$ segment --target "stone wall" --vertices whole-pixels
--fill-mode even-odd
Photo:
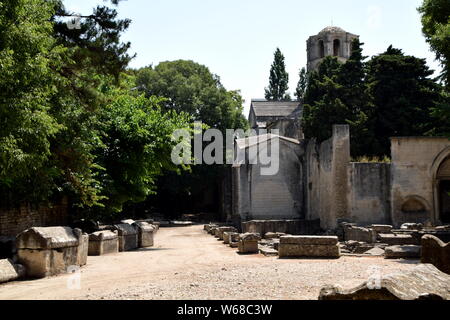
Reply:
[[[255,219],[300,219],[304,217],[303,206],[303,187],[302,168],[300,159],[303,148],[299,143],[287,141],[279,139],[280,153],[280,158],[279,171],[274,175],[261,175],[261,164],[252,165],[247,162],[233,168],[233,221],[239,221],[238,217],[243,221]],[[250,154],[256,154],[255,147],[250,147],[246,152],[248,160]],[[269,149],[272,142],[268,142]]]
[[[390,163],[351,163],[348,168],[349,170],[349,202],[348,206],[350,211],[350,221],[360,225],[383,224],[391,224],[390,211]]]
[[[306,193],[306,204],[307,212],[306,219],[311,220],[320,219],[322,228],[327,229],[332,229],[336,228],[338,219],[348,219],[348,165],[350,162],[350,140],[349,127],[346,125],[335,125],[333,128],[333,134],[332,138],[318,145],[315,140],[310,140],[307,146],[305,159],[306,175],[305,185]]]
[[[66,197],[59,202],[51,206],[34,206],[30,204],[23,204],[18,207],[6,208],[0,208],[0,236],[14,237],[21,232],[29,228],[34,227],[61,226],[67,225],[68,221],[68,201]]]
[[[439,224],[439,203],[436,176],[438,170],[442,162],[450,156],[450,142],[448,138],[426,137],[401,137],[401,138],[391,138],[391,152],[392,156],[391,177],[391,199],[392,203],[391,207],[392,223],[397,227],[404,223],[411,222],[430,222],[433,224]]]

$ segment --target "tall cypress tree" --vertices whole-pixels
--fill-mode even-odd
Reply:
[[[296,90],[295,96],[296,96],[298,101],[303,101],[304,96],[306,91],[307,85],[307,75],[305,67],[300,70],[299,77],[299,79]]]
[[[266,100],[275,101],[290,100],[289,95],[285,93],[288,89],[289,74],[286,71],[284,57],[279,48],[277,48],[274,55],[274,61],[271,67],[269,83],[269,87],[265,89],[265,96]]]

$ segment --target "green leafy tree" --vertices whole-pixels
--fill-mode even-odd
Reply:
[[[282,53],[278,47],[274,54],[274,61],[271,67],[270,74],[269,83],[269,87],[265,89],[265,96],[266,100],[275,101],[290,100],[290,96],[286,92],[288,89],[289,76],[286,70],[285,63],[285,59]]]
[[[221,83],[219,77],[211,73],[207,67],[191,61],[179,60],[161,63],[155,67],[148,67],[137,71],[137,88],[148,97],[154,95],[168,98],[163,104],[166,111],[185,112],[192,116],[192,120],[201,121],[209,127],[218,129],[223,132],[227,129],[247,128],[248,124],[242,113],[243,109],[243,101],[239,92],[226,90]],[[179,213],[189,211],[195,212],[200,210],[212,212],[217,212],[219,201],[219,184],[226,173],[225,168],[218,166],[208,166],[198,165],[192,167],[191,171],[179,173],[167,172],[158,180],[158,194],[149,198],[148,206],[155,206],[162,212],[175,217]]]
[[[440,61],[443,68],[442,77],[446,84],[448,89],[450,85],[450,8],[450,2],[446,0],[424,0],[422,6],[418,9],[422,16],[423,32],[432,49],[436,54],[436,58]]]
[[[151,194],[156,193],[156,179],[166,170],[179,170],[171,161],[171,153],[175,143],[171,138],[174,131],[178,129],[189,128],[190,117],[186,113],[164,112],[160,109],[165,98],[133,96],[125,91],[118,91],[113,99],[102,111],[100,118],[102,125],[103,139],[103,146],[97,150],[97,162],[100,167],[97,172],[104,198],[103,202],[105,213],[113,213],[122,211],[122,206],[126,203],[135,203],[144,201]]]
[[[298,101],[303,101],[307,86],[307,79],[308,81],[306,70],[307,69],[303,68],[300,71],[299,76],[299,80],[297,86],[295,95]]]
[[[450,3],[445,0],[424,0],[422,6],[418,9],[422,16],[423,32],[432,49],[436,54],[436,58],[440,61],[443,69],[441,77],[445,85],[441,93],[441,98],[433,108],[431,114],[437,125],[428,133],[432,135],[446,135],[450,137],[450,75]]]
[[[425,59],[421,59],[411,56],[404,55],[400,49],[396,49],[391,46],[383,53],[373,57],[368,63],[367,80],[368,90],[373,102],[373,132],[376,138],[372,147],[375,155],[381,156],[390,154],[390,137],[401,136],[417,136],[424,135],[435,127],[431,114],[432,110],[440,98],[440,87],[431,76],[434,72],[427,67]]]
[[[48,187],[52,184],[51,177],[60,174],[56,168],[47,167],[52,155],[52,140],[63,128],[51,114],[52,102],[55,95],[60,78],[58,74],[63,65],[62,56],[65,48],[58,46],[52,36],[53,26],[49,21],[52,14],[52,8],[49,3],[37,0],[15,0],[0,2],[0,170],[0,192],[6,196],[1,198],[13,201],[36,197],[45,199],[49,194]]]
[[[183,60],[176,60],[178,61],[163,62],[154,68],[150,66],[139,70],[137,73],[137,78],[136,82],[139,90],[145,93],[148,98],[153,95],[169,98],[164,103],[165,110],[173,110],[177,112],[185,112],[191,115],[194,120],[200,120],[210,127],[222,130],[238,128],[244,128],[246,125],[246,121],[243,115],[243,101],[239,91],[227,91],[222,84],[218,76],[211,73],[207,67],[191,61]]]

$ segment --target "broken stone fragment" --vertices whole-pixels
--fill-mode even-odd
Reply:
[[[10,281],[16,280],[24,276],[25,276],[25,269],[22,265],[18,264],[14,264],[12,260],[8,259],[2,259],[4,260],[0,260],[0,283],[4,283]]]
[[[423,228],[423,224],[419,223],[404,223],[401,227],[402,230],[422,230]]]
[[[281,236],[285,236],[286,235],[285,233],[275,232],[269,232],[265,234],[264,239],[269,239],[267,240],[273,239],[277,239],[281,237]]]
[[[374,224],[373,226],[372,224],[370,228],[372,229],[378,234],[382,233],[387,234],[391,233],[393,229],[393,226],[391,225],[386,225]]]
[[[429,299],[446,300],[450,299],[450,276],[440,271],[431,264],[422,264],[409,271],[403,271],[398,273],[372,278],[355,288],[345,290],[337,286],[326,286],[320,291],[319,300],[420,300]]]
[[[376,242],[377,237],[377,233],[372,229],[354,226],[348,224],[344,226],[344,237],[346,241],[352,240],[357,241],[371,243]]]
[[[421,263],[430,263],[443,272],[450,274],[450,243],[445,243],[438,238],[432,235],[426,235],[422,237],[422,250]]]
[[[375,256],[383,256],[385,254],[385,250],[380,247],[375,247],[371,249],[365,252],[364,251],[364,255]]]
[[[260,234],[256,233],[243,233],[245,234],[240,234],[239,238],[243,241],[257,241],[261,240],[261,238]]]
[[[385,243],[391,246],[396,245],[416,245],[418,244],[416,239],[411,235],[407,234],[379,234],[378,237],[380,241],[380,242]]]
[[[385,257],[388,259],[416,259],[420,258],[421,254],[421,246],[411,245],[407,245],[399,246],[401,245],[397,245],[395,246],[391,246],[386,248],[385,251]]]

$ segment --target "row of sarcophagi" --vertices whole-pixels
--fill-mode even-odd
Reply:
[[[152,247],[154,244],[154,235],[159,227],[145,222],[134,222],[114,225],[111,229],[99,231],[89,234],[83,233],[81,229],[73,229],[69,227],[43,227],[31,228],[19,234],[16,239],[17,257],[17,263],[23,266],[26,272],[26,276],[32,278],[40,278],[68,272],[72,269],[86,265],[88,256],[98,256],[120,252],[128,251],[140,248]]]

